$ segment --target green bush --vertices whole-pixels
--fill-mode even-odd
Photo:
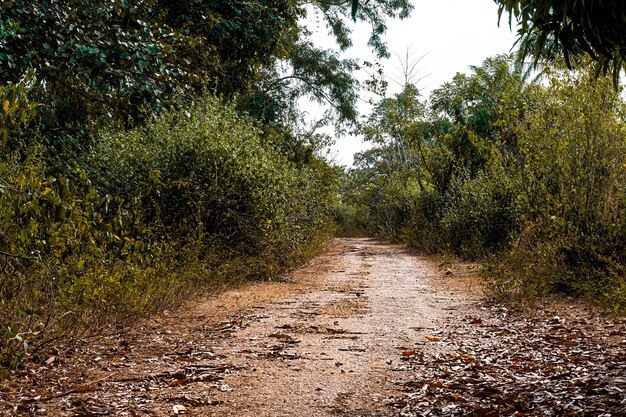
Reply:
[[[264,143],[252,123],[215,98],[207,97],[193,108],[173,112],[141,129],[130,131],[109,131],[83,160],[83,168],[73,168],[70,177],[50,177],[43,146],[21,147],[19,154],[4,153],[0,162],[0,327],[7,332],[0,339],[0,367],[17,367],[28,352],[73,331],[87,331],[110,322],[124,323],[124,319],[175,305],[195,294],[226,283],[247,279],[269,279],[306,259],[327,236],[335,185],[335,173],[322,161],[315,159],[298,166],[286,160],[272,144]]]
[[[486,281],[494,297],[513,300],[530,300],[556,293],[589,299],[617,312],[626,308],[626,102],[608,78],[596,78],[585,71],[569,72],[557,65],[545,70],[543,83],[525,84],[523,74],[502,58],[487,61],[469,77],[460,75],[434,92],[430,102],[430,112],[402,113],[402,117],[384,117],[380,105],[397,102],[383,99],[365,126],[376,146],[359,155],[356,168],[345,177],[343,200],[355,205],[353,212],[364,211],[370,234],[390,240],[405,242],[426,252],[450,252],[463,258],[484,261]]]
[[[548,88],[536,88],[531,106],[524,121],[519,127],[519,143],[523,165],[519,172],[521,188],[517,201],[522,217],[522,232],[518,238],[519,243],[508,253],[493,262],[489,269],[501,272],[488,274],[494,285],[494,293],[500,297],[520,293],[527,298],[533,298],[546,292],[557,292],[584,297],[598,301],[612,309],[624,309],[626,304],[624,268],[626,264],[626,218],[625,214],[626,152],[624,116],[626,107],[609,80],[603,78],[591,83],[589,76],[564,75],[557,73],[551,79]],[[511,288],[500,284],[511,281]]]
[[[440,227],[440,220],[443,207],[443,199],[432,187],[415,193],[409,203],[410,216],[403,229],[402,240],[411,246],[416,248],[422,252],[431,254],[439,251],[444,250],[445,244]]]
[[[196,235],[244,254],[257,254],[269,251],[281,264],[287,264],[290,253],[316,237],[319,231],[326,227],[330,212],[329,203],[335,183],[333,172],[321,160],[298,166],[290,162],[271,145],[264,142],[252,121],[240,116],[233,107],[212,96],[207,96],[191,108],[170,112],[142,128],[126,132],[111,132],[103,135],[84,163],[97,188],[106,194],[115,193],[127,199],[138,198],[150,221],[158,221],[173,240],[190,235]]]
[[[453,180],[446,194],[442,195],[433,187],[421,187],[416,179],[408,172],[397,172],[385,179],[370,184],[360,196],[361,205],[353,208],[354,212],[366,210],[360,217],[369,222],[368,230],[377,236],[388,240],[405,242],[428,254],[440,251],[448,251],[468,259],[477,259],[488,253],[506,248],[519,226],[519,222],[516,204],[516,193],[518,185],[507,175],[502,165],[491,167],[491,171],[483,171],[473,178],[459,177]]]
[[[404,178],[400,172],[392,176],[385,182],[378,181],[370,185],[368,200],[370,217],[372,220],[372,229],[375,236],[395,242],[400,240],[403,227],[409,215],[409,207],[407,197],[407,189],[404,184]]]
[[[0,361],[7,360],[15,367],[15,344],[17,340],[24,346],[42,343],[49,337],[54,337],[74,323],[98,320],[110,308],[122,314],[133,310],[135,298],[127,296],[152,281],[148,270],[152,269],[163,248],[153,237],[136,206],[115,198],[100,196],[81,170],[75,173],[76,180],[48,177],[40,146],[32,146],[19,156],[5,156],[0,164],[0,321],[3,329],[11,328],[4,347],[0,347]],[[126,303],[128,308],[116,310],[113,306]],[[119,294],[122,287],[125,294]]]
[[[445,248],[467,259],[479,259],[489,253],[496,252],[508,247],[512,237],[517,233],[519,220],[516,208],[516,200],[517,184],[504,170],[502,166],[494,165],[482,171],[474,178],[455,181],[446,201],[446,209],[440,221],[441,231]]]
[[[333,207],[333,218],[336,225],[335,235],[341,237],[363,237],[367,236],[367,228],[369,224],[368,211],[362,206],[355,204],[347,204],[339,200]]]

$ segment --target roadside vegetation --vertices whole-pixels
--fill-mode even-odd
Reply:
[[[77,334],[84,334],[182,304],[194,295],[246,279],[268,280],[305,262],[334,231],[333,214],[343,234],[370,234],[407,243],[429,252],[447,251],[485,262],[491,288],[497,296],[531,298],[555,291],[590,297],[617,311],[625,307],[623,102],[615,86],[623,49],[603,49],[605,32],[587,46],[583,41],[590,31],[563,31],[552,44],[538,25],[525,26],[523,46],[564,57],[566,65],[546,67],[541,83],[528,80],[527,73],[504,58],[490,59],[468,76],[459,75],[423,102],[416,87],[408,82],[400,94],[382,97],[367,120],[360,124],[356,108],[359,86],[354,74],[361,63],[314,44],[305,18],[314,12],[342,52],[352,44],[350,22],[363,22],[372,28],[368,43],[379,59],[390,56],[383,38],[388,18],[406,18],[414,7],[406,0],[326,2],[270,1],[172,1],[14,0],[0,5],[0,381],[25,360],[38,360],[34,353]],[[338,134],[355,129],[378,146],[359,156],[355,170],[344,174],[321,155],[332,139],[319,128],[331,125]],[[326,110],[321,119],[309,122],[297,104],[305,97]],[[500,1],[501,9],[529,21],[528,2]],[[581,50],[596,60],[595,71],[586,69]],[[623,27],[619,15],[612,24]]]
[[[579,63],[580,70],[570,71],[557,64],[544,67],[542,72],[526,71],[507,56],[487,60],[468,75],[460,74],[433,92],[429,100],[422,100],[416,87],[408,82],[400,93],[381,98],[361,128],[363,136],[376,146],[358,155],[355,167],[344,176],[342,200],[344,204],[336,213],[346,230],[360,229],[387,240],[405,242],[427,253],[444,252],[484,263],[483,272],[493,296],[518,301],[526,301],[556,293],[582,297],[599,303],[611,311],[623,311],[626,306],[625,250],[626,228],[625,102],[610,78],[595,78],[589,65]]]
[[[4,366],[16,367],[25,354],[54,339],[79,330],[95,329],[109,322],[125,323],[125,319],[167,308],[217,285],[248,279],[269,279],[307,259],[329,232],[328,214],[336,183],[332,169],[313,156],[308,164],[291,161],[263,139],[251,119],[239,116],[234,107],[209,94],[183,110],[171,111],[133,130],[108,129],[102,132],[88,152],[82,153],[63,176],[49,173],[60,169],[49,165],[48,148],[38,142],[3,156],[0,202],[2,283],[0,319],[6,324],[3,350]]]
[[[180,305],[192,297],[241,280],[270,280],[308,260],[332,234],[331,213],[338,183],[336,170],[320,155],[331,139],[317,129],[332,122],[338,131],[355,125],[357,83],[352,73],[357,63],[313,44],[304,18],[309,13],[319,13],[343,50],[350,45],[350,5],[321,3],[305,6],[295,2],[173,2],[15,1],[0,5],[0,312],[0,381],[25,360],[36,360],[36,352],[74,336],[95,333],[114,324],[121,329],[132,319]],[[357,19],[372,24],[371,46],[380,57],[388,53],[381,39],[387,16],[406,17],[412,8],[404,1],[380,2],[365,7]],[[315,123],[305,123],[297,102],[302,96],[317,102],[328,111]]]

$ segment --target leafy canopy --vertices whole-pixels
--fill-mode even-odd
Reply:
[[[283,40],[285,32],[297,30],[296,23],[301,11],[287,0],[270,3],[251,1],[241,3],[193,0],[178,2],[164,0],[134,1],[45,0],[36,2],[17,0],[0,4],[0,84],[19,81],[27,70],[33,71],[38,81],[38,99],[48,104],[43,128],[58,129],[73,123],[75,131],[80,131],[97,116],[106,116],[132,124],[141,118],[142,105],[156,110],[166,106],[173,95],[193,95],[212,83],[219,91],[230,95],[246,91],[259,67],[270,65],[275,58],[284,58],[287,53]]]
[[[0,84],[17,83],[29,69],[37,80],[30,92],[33,99],[45,105],[39,113],[41,129],[56,136],[93,137],[103,120],[121,121],[127,128],[144,123],[151,111],[161,111],[177,101],[172,98],[192,99],[206,89],[229,98],[239,97],[241,108],[267,124],[286,126],[298,112],[297,99],[305,95],[329,107],[328,118],[341,124],[353,124],[356,119],[357,80],[351,75],[357,63],[342,59],[332,50],[313,46],[303,19],[311,11],[318,12],[342,50],[350,45],[351,3],[316,1],[307,4],[296,0],[251,0],[241,1],[193,0],[126,0],[105,2],[89,0],[45,0],[39,1],[15,0],[0,3]],[[386,31],[385,18],[390,17],[407,17],[411,9],[407,0],[379,0],[363,6],[355,18],[371,25],[370,45],[381,57],[389,54],[380,36]]]
[[[571,67],[571,57],[585,53],[597,62],[597,73],[612,73],[615,82],[617,82],[620,71],[624,68],[626,56],[626,9],[622,0],[590,0],[586,1],[566,0],[495,0],[499,5],[499,17],[506,11],[509,15],[509,25],[514,17],[520,24],[518,32],[520,45],[521,58],[531,55],[537,57],[561,53],[569,67]]]

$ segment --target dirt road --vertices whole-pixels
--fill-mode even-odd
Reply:
[[[507,353],[502,344],[507,342],[518,359],[520,349],[529,349],[537,368],[546,368],[528,346],[515,346],[533,338],[532,332],[524,330],[516,343],[506,308],[489,311],[480,301],[480,289],[472,265],[457,265],[446,273],[429,259],[411,254],[406,248],[365,239],[337,239],[325,253],[278,283],[254,283],[215,296],[173,313],[166,313],[139,326],[128,335],[106,337],[47,359],[40,368],[23,371],[14,381],[0,388],[0,415],[92,416],[96,415],[147,416],[193,415],[200,416],[299,416],[498,415],[514,415],[517,409],[535,410],[517,401],[516,390],[525,376],[497,366],[512,359],[496,357]],[[613,368],[603,368],[593,362],[588,368],[610,376],[625,371],[621,335],[626,321],[611,327],[616,336],[608,336],[593,347],[599,353],[614,349]],[[603,389],[617,395],[593,406],[620,407],[622,381],[614,378],[607,381]],[[552,319],[544,328],[533,322],[533,329],[543,328],[556,338],[565,327]],[[578,339],[568,334],[561,339],[574,349]],[[548,415],[544,403],[537,403],[537,412],[524,415]],[[563,374],[566,364],[553,367],[556,376]],[[554,346],[537,344],[538,348],[558,352]],[[564,395],[570,396],[571,387],[563,385]],[[485,361],[476,360],[485,349]],[[536,340],[548,340],[542,332]],[[596,323],[588,322],[590,329],[597,328]],[[555,382],[550,373],[545,380]],[[569,407],[579,407],[568,399]],[[578,362],[576,370],[586,366]]]
[[[29,391],[20,382],[19,408],[7,401],[1,405],[22,412],[45,415],[171,415],[184,413],[212,416],[296,416],[379,415],[398,414],[393,405],[402,395],[398,390],[398,354],[424,343],[424,335],[430,335],[450,316],[458,314],[457,310],[471,308],[473,293],[462,290],[444,290],[432,282],[442,275],[431,262],[408,253],[404,247],[383,244],[363,239],[341,239],[335,241],[328,251],[279,283],[257,283],[227,292],[193,307],[152,320],[131,335],[106,338],[55,358],[44,371],[21,376],[32,379]]]
[[[306,282],[311,275],[316,284],[305,292],[279,300],[254,306],[254,312],[242,320],[243,327],[221,343],[220,347],[242,370],[223,380],[234,391],[214,397],[225,403],[208,411],[208,415],[253,416],[291,416],[396,415],[397,411],[390,407],[403,395],[398,391],[398,379],[403,378],[397,371],[399,354],[425,343],[424,335],[431,335],[451,315],[455,315],[458,308],[468,308],[468,293],[460,297],[450,291],[436,291],[432,282],[439,274],[432,263],[409,254],[404,247],[385,245],[366,240],[342,240],[337,242],[331,251],[294,275],[294,282]]]

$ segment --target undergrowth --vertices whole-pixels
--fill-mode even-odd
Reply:
[[[191,107],[172,111],[135,130],[110,129],[102,133],[98,141],[74,163],[68,159],[64,175],[58,175],[60,168],[50,166],[45,147],[31,138],[29,146],[10,143],[12,135],[21,125],[12,122],[11,116],[22,111],[23,123],[33,114],[26,100],[4,111],[2,124],[8,144],[0,162],[0,326],[0,368],[15,369],[31,354],[71,334],[94,332],[108,324],[124,325],[129,319],[174,307],[190,298],[240,281],[273,279],[310,258],[328,237],[330,209],[335,189],[334,173],[323,161],[313,158],[307,163],[291,162],[262,137],[254,124],[230,105],[209,95]],[[8,88],[3,103],[23,90],[19,85]]]
[[[380,101],[363,131],[377,145],[356,157],[357,166],[344,176],[342,206],[335,211],[344,231],[363,226],[369,234],[393,241],[402,241],[427,253],[449,252],[464,259],[481,261],[485,266],[483,274],[490,297],[511,302],[530,302],[555,294],[590,300],[610,312],[626,312],[626,141],[626,103],[609,78],[596,78],[588,71],[569,72],[559,68],[547,69],[543,83],[526,83],[521,72],[504,57],[487,60],[469,76],[460,74],[432,94],[428,110],[407,118],[410,109],[419,107],[416,95],[409,90]]]

